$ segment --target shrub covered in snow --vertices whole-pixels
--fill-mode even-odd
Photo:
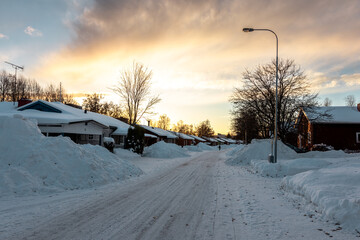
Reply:
[[[142,171],[128,161],[121,159],[104,148],[100,146],[84,145],[78,145],[66,137],[44,137],[34,122],[20,118],[0,117],[0,184],[0,192],[2,196],[7,195],[26,195],[47,192],[51,192],[72,189],[82,189],[105,184],[128,178],[131,176],[141,175]]]
[[[186,149],[179,146],[175,144],[167,143],[163,142],[165,141],[161,141],[159,142],[154,144],[148,147],[144,150],[143,156],[147,157],[158,158],[173,158],[186,157],[190,156],[190,155],[186,153]]]

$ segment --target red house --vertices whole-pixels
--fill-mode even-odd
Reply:
[[[360,103],[355,107],[342,106],[326,107],[319,107],[312,109],[301,109],[298,117],[296,123],[298,130],[298,135],[297,144],[300,149],[311,149],[316,144],[325,144],[333,147],[337,150],[341,149],[358,150],[360,149]]]

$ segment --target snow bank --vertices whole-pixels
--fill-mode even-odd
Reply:
[[[213,147],[208,145],[204,143],[198,143],[197,145],[185,146],[185,147],[188,151],[195,152],[210,151],[214,150],[218,150],[218,147]]]
[[[339,222],[342,226],[353,230],[356,229],[360,232],[360,163],[359,158],[349,158],[317,170],[309,171],[298,174],[294,176],[284,178],[282,181],[282,186],[286,189],[304,197],[308,201],[315,204],[319,209],[327,218]]]
[[[121,148],[115,148],[114,150],[114,154],[123,159],[130,159],[139,158],[140,156],[139,154],[135,153],[130,150]]]
[[[214,148],[204,143],[200,143],[202,142],[199,143],[195,146],[197,146],[202,150],[206,150],[204,151],[209,150],[214,150]]]
[[[197,145],[187,145],[189,146],[184,146],[184,147],[187,151],[194,152],[202,152],[203,150]]]
[[[268,156],[271,152],[271,144],[272,140],[268,139],[253,139],[251,144],[245,145],[241,145],[233,150],[229,158],[226,162],[230,165],[250,164],[251,160],[267,160]],[[278,160],[285,159],[292,159],[298,155],[295,151],[288,147],[280,141],[277,142],[278,150]]]
[[[331,164],[331,160],[327,159],[320,159],[302,158],[297,159],[284,161],[279,160],[277,163],[270,163],[266,160],[262,160],[260,161],[256,160],[252,160],[250,164],[256,172],[264,176],[279,177],[283,177],[296,174],[307,171],[321,168],[327,166]]]
[[[7,195],[27,195],[75,189],[83,189],[101,185],[125,179],[133,176],[140,175],[142,171],[126,160],[121,159],[104,148],[99,146],[85,145],[77,145],[68,138],[64,137],[44,137],[34,122],[23,119],[20,115],[13,118],[9,117],[0,117],[0,184],[0,192],[2,196]]]
[[[164,141],[160,141],[160,142],[154,144],[144,149],[143,157],[160,158],[173,158],[186,157],[190,156],[190,155],[186,153],[186,149],[182,148],[176,144],[166,143]]]

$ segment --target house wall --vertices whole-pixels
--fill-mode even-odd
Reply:
[[[175,143],[176,139],[170,139],[166,138],[162,140],[165,140],[163,141],[167,143],[171,143],[175,144],[176,142]]]
[[[61,135],[69,137],[77,144],[83,144],[102,145],[103,137],[103,127],[99,125],[89,122],[86,124],[83,122],[79,123],[69,124],[45,125],[40,125],[38,126],[42,133],[46,136],[56,136]]]
[[[92,122],[88,122],[88,123],[81,122],[81,123],[68,124],[64,124],[64,128],[63,132],[69,133],[86,134],[99,135],[103,135],[103,127]]]
[[[115,141],[115,145],[116,147],[120,147],[124,148],[125,140],[126,136],[120,135],[111,135],[111,136],[114,140]]]
[[[358,150],[360,149],[360,144],[357,140],[357,133],[360,133],[360,124],[313,124],[312,134],[313,133],[312,139],[313,138],[312,144],[319,144],[324,143],[324,144],[333,146],[337,150],[341,149]]]

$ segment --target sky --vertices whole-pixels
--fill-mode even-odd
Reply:
[[[360,102],[360,0],[286,0],[199,0],[195,1],[183,0],[38,0],[0,0],[0,68],[10,72],[14,70],[3,61],[7,61],[26,67],[22,73],[26,77],[35,79],[44,86],[61,82],[67,93],[103,93],[106,100],[120,102],[120,98],[110,90],[119,80],[121,72],[131,67],[134,61],[144,64],[153,72],[152,92],[159,95],[162,100],[153,110],[158,114],[151,118],[156,121],[161,114],[167,114],[173,124],[182,119],[186,124],[197,124],[208,118],[216,133],[226,133],[230,132],[231,106],[229,99],[235,87],[241,87],[242,74],[246,69],[250,70],[275,58],[275,38],[272,33],[258,31],[250,33],[241,32],[243,27],[266,28],[273,30],[279,36],[279,58],[292,59],[301,67],[310,82],[314,93],[319,93],[319,102],[328,97],[334,105],[345,105],[344,98],[348,95],[354,95],[357,102]]]

